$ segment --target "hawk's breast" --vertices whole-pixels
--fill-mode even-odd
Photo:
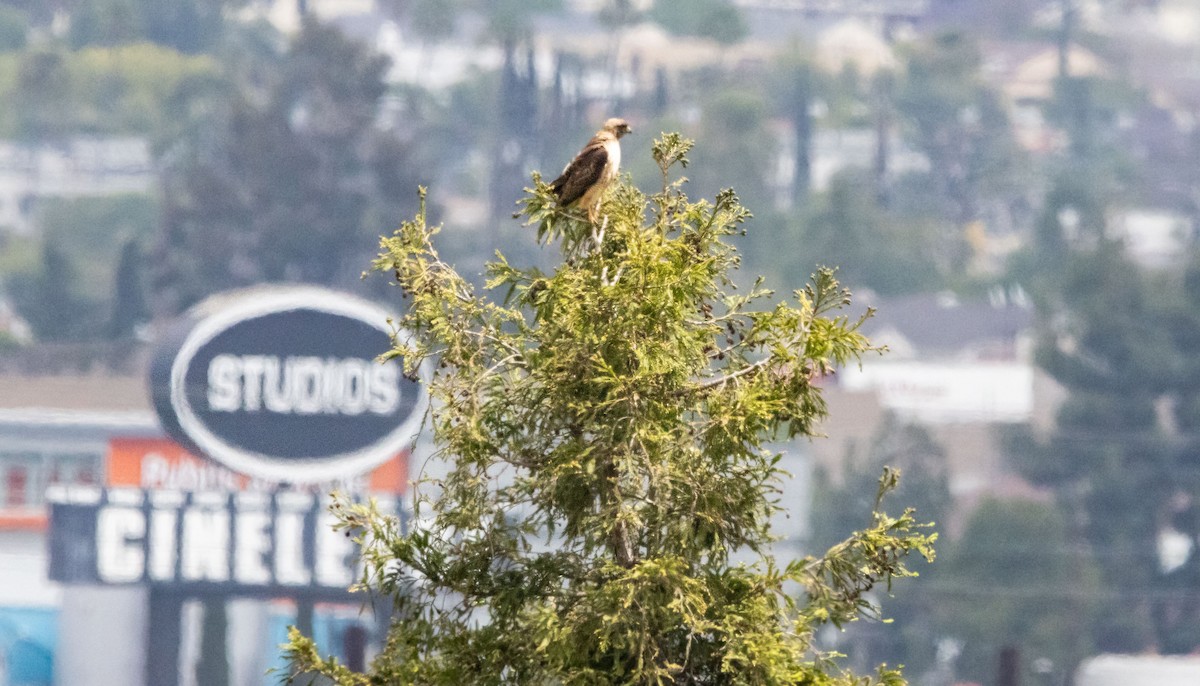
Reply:
[[[603,182],[607,183],[615,180],[618,175],[621,158],[621,152],[619,142],[614,139],[605,142],[604,146],[607,157],[604,173]]]

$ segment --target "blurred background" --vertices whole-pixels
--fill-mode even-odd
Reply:
[[[113,485],[119,460],[142,461],[138,488],[207,488],[231,482],[162,442],[146,383],[151,346],[176,316],[211,294],[267,282],[316,283],[400,307],[382,275],[362,279],[378,241],[417,209],[417,185],[426,185],[443,256],[474,277],[499,248],[515,263],[554,262],[512,215],[533,170],[552,178],[607,116],[624,116],[635,131],[623,141],[624,167],[644,190],[658,187],[649,142],[663,130],[697,139],[686,190],[695,198],[732,186],[756,215],[739,243],[747,282],[760,273],[786,294],[820,265],[835,265],[856,296],[854,311],[877,308],[867,332],[890,351],[828,382],[828,437],[784,447],[795,478],[784,492],[783,554],[814,554],[866,523],[879,471],[887,463],[905,472],[891,509],[912,506],[942,534],[938,561],[878,600],[894,623],[860,623],[821,638],[856,667],[903,663],[913,685],[1200,684],[1200,621],[1200,142],[1200,4],[1192,0],[16,0],[0,0],[0,686],[101,683],[102,664],[125,684],[142,684],[146,623],[113,617],[144,600],[144,588],[78,589],[48,581],[46,489],[62,485]],[[262,684],[286,625],[300,616],[332,653],[380,628],[352,604],[318,604],[314,611],[282,600],[184,601],[178,683]],[[216,639],[203,618],[227,613],[247,638]],[[146,459],[166,456],[170,469],[148,475]]]

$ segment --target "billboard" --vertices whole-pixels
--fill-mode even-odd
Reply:
[[[303,492],[194,492],[113,488],[52,488],[48,493],[51,521],[49,547],[50,579],[63,583],[111,585],[146,584],[197,593],[309,596],[333,599],[344,598],[357,578],[357,547],[346,532],[333,530],[334,520],[322,498]],[[398,513],[398,503],[393,500],[376,500],[381,512]]]
[[[270,491],[276,488],[275,482],[255,478],[235,472],[214,461],[202,459],[175,441],[166,438],[116,437],[109,440],[106,467],[106,485],[131,488],[195,491]],[[350,493],[399,494],[407,489],[408,453],[400,453],[365,474],[347,474],[320,485],[322,490],[337,490]]]
[[[151,389],[155,407],[166,431],[196,454],[210,458],[239,473],[275,482],[312,483],[367,472],[403,451],[414,442],[428,400],[419,379],[404,377],[400,363],[377,363],[376,357],[390,349],[393,334],[388,311],[355,297],[316,287],[276,287],[251,289],[215,296],[197,306],[158,344],[151,366]]]

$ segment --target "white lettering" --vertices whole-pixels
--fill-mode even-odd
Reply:
[[[325,586],[338,587],[349,587],[354,581],[352,569],[348,562],[348,557],[354,553],[354,542],[341,531],[334,530],[333,526],[338,520],[331,515],[325,514],[318,518],[315,546],[315,575],[318,583]]]
[[[321,358],[311,357],[295,357],[287,360],[288,372],[292,380],[294,399],[294,409],[296,413],[306,415],[319,413],[322,408],[322,377],[327,373],[327,369]]]
[[[257,412],[264,408],[271,413],[310,415],[322,413],[356,416],[368,411],[377,415],[393,414],[399,407],[402,399],[399,384],[399,368],[395,365],[380,365],[362,358],[320,358],[312,356],[281,357],[265,355],[239,355],[221,354],[213,358],[208,367],[208,400],[210,410],[224,412],[238,411]]]
[[[106,507],[99,512],[97,522],[97,571],[101,581],[112,583],[125,583],[139,580],[143,574],[145,561],[141,540],[146,534],[146,523],[142,512],[138,509],[119,507]]]
[[[275,580],[282,585],[306,585],[310,583],[311,576],[304,562],[303,538],[304,528],[304,512],[289,512],[281,509],[276,516],[275,529]]]
[[[293,393],[293,386],[292,375],[285,373],[279,357],[264,357],[263,392],[266,408],[272,412],[287,414],[291,412],[293,405],[292,397]]]
[[[235,521],[236,533],[235,567],[234,571],[236,580],[240,583],[252,585],[264,585],[270,582],[271,572],[265,558],[271,547],[268,529],[270,522],[269,514],[262,511],[241,511]]]
[[[361,572],[357,544],[332,527],[336,519],[306,493],[281,493],[276,497],[250,493],[237,494],[195,493],[189,500],[180,492],[160,491],[148,498],[149,511],[110,500],[96,514],[96,582],[118,584],[139,582],[233,584],[246,587],[297,587],[348,588]],[[305,537],[307,518],[316,517],[315,530]],[[229,509],[231,496],[235,507]]]
[[[209,407],[212,411],[231,412],[240,410],[242,400],[240,390],[241,362],[235,355],[223,354],[213,358],[208,367],[208,386],[207,395]]]
[[[380,415],[390,414],[398,408],[400,400],[398,381],[398,368],[395,364],[381,365],[376,364],[371,368],[370,381],[370,412]]]
[[[184,581],[227,581],[229,576],[229,512],[225,509],[198,508],[194,507],[185,510],[183,514],[183,535],[184,543],[181,562],[181,575]]]
[[[141,487],[146,488],[162,488],[167,482],[170,466],[166,458],[160,454],[151,452],[144,455],[141,462]]]
[[[366,390],[367,378],[365,366],[361,360],[347,359],[339,363],[340,374],[330,374],[331,384],[340,387],[340,402],[339,406],[342,413],[352,416],[360,414],[366,410],[368,401]]]
[[[265,356],[248,355],[242,357],[242,362],[244,382],[244,401],[243,406],[246,411],[258,411],[261,406],[262,389],[265,360]],[[274,357],[277,365],[278,360]]]

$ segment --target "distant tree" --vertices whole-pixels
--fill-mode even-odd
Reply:
[[[93,45],[110,47],[135,42],[142,34],[142,28],[137,13],[136,0],[83,0],[72,10],[69,39],[72,48],[78,48]]]
[[[78,280],[90,284],[86,291],[106,297],[101,298],[107,306],[109,293],[105,293],[104,286],[115,283],[118,264],[128,241],[143,244],[154,236],[159,217],[159,207],[155,198],[147,194],[129,193],[95,197],[59,198],[45,198],[38,202],[36,215],[38,230],[44,238],[60,248],[77,271]],[[95,331],[96,337],[103,336],[103,331]]]
[[[873,178],[876,188],[876,194],[880,204],[886,207],[891,204],[891,175],[892,171],[891,152],[893,130],[896,117],[894,109],[896,84],[897,80],[896,75],[890,71],[881,71],[874,76],[871,83],[871,93],[870,98],[875,134],[875,153],[873,163]]]
[[[71,4],[71,0],[0,0],[0,5],[23,12],[32,24],[41,25],[49,23],[53,18],[56,12],[65,9]]]
[[[16,134],[25,139],[54,139],[63,137],[70,130],[72,120],[71,79],[66,57],[63,52],[45,48],[38,48],[21,54],[16,83],[12,93],[11,106],[15,112]]]
[[[793,249],[778,259],[794,274],[811,270],[818,261],[839,265],[839,274],[846,282],[891,294],[917,291],[939,284],[939,275],[946,272],[945,248],[940,245],[936,230],[925,220],[888,214],[879,204],[874,183],[863,173],[847,172],[834,176],[826,192],[813,198],[790,235]]]
[[[91,47],[69,52],[37,47],[13,55],[17,71],[16,80],[0,79],[0,136],[36,141],[60,140],[73,135],[122,135],[143,136],[158,141],[168,139],[178,126],[171,109],[173,96],[185,82],[217,78],[217,64],[208,56],[186,56],[172,49],[145,43],[106,48]]]
[[[558,11],[562,8],[562,0],[472,0],[488,20],[489,33],[500,45],[532,39],[530,23],[536,14]]]
[[[25,47],[30,26],[30,17],[26,12],[20,9],[0,4],[0,52],[20,50]]]
[[[72,9],[71,18],[70,43],[77,48],[91,45],[116,46],[142,40],[173,48],[185,53],[194,54],[214,48],[222,34],[224,13],[242,4],[244,0],[79,0]]]
[[[648,16],[674,34],[695,36],[712,39],[724,45],[728,45],[740,42],[748,34],[748,28],[744,18],[736,6],[728,0],[656,0]]]
[[[822,468],[815,469],[812,492],[810,550],[824,550],[862,526],[863,518],[872,511],[871,486],[884,469],[895,469],[902,477],[893,497],[913,508],[923,522],[930,522],[943,530],[949,520],[953,501],[949,488],[949,467],[944,449],[925,428],[888,417],[867,445],[851,446],[847,451],[841,473],[833,473]],[[899,581],[887,599],[879,598],[882,612],[892,623],[862,622],[846,626],[837,646],[856,665],[884,663],[905,665],[910,671],[919,673],[932,665],[936,640],[933,589],[941,575],[940,564],[922,571],[920,577]]]
[[[783,62],[778,84],[773,90],[777,95],[777,106],[780,113],[791,122],[795,149],[793,160],[794,169],[789,200],[791,205],[801,205],[807,198],[812,186],[813,141],[816,132],[813,109],[820,95],[820,78],[814,66],[804,57],[794,56]]]
[[[145,268],[141,251],[138,242],[133,239],[128,239],[122,248],[119,261],[117,265],[112,303],[112,313],[108,326],[108,338],[125,339],[132,337],[138,325],[150,320],[150,312],[146,295]]]
[[[536,163],[539,102],[538,80],[532,43],[506,42],[503,47],[504,55],[498,98],[498,124],[491,168],[490,199],[492,217],[499,219],[511,214],[515,200],[520,194],[521,181],[529,167]]]
[[[240,93],[184,148],[174,150],[165,172],[166,187],[163,226],[155,251],[154,292],[161,299],[156,311],[176,311],[217,290],[266,281],[302,281],[350,286],[375,236],[385,227],[386,217],[413,203],[399,195],[401,184],[411,187],[425,171],[407,165],[408,143],[377,125],[386,62],[333,28],[308,20],[268,84],[260,85],[261,91]]]
[[[948,544],[936,578],[922,598],[938,617],[936,632],[959,642],[963,649],[957,660],[957,676],[964,680],[993,685],[999,652],[1006,647],[1017,647],[1022,660],[1020,676],[1021,683],[1038,683],[1032,664],[1035,660],[1048,660],[1054,682],[1065,682],[1080,660],[1095,650],[1088,628],[1094,625],[1096,608],[1101,595],[1100,574],[1087,550],[1079,546],[1062,513],[1051,503],[988,500],[979,506],[972,514],[963,533],[954,543]]]
[[[8,280],[8,288],[17,310],[29,324],[37,340],[55,342],[81,340],[92,336],[95,323],[93,304],[80,293],[83,288],[78,279],[78,272],[61,248],[48,240],[42,244],[41,262],[37,272],[15,274]]]
[[[414,0],[407,9],[408,15],[413,28],[420,40],[427,42],[434,42],[451,34],[454,29],[459,7],[462,3],[458,0]]]
[[[376,268],[394,276],[411,305],[398,324],[414,334],[392,350],[410,375],[430,363],[433,437],[448,472],[429,490],[419,487],[415,516],[423,524],[405,531],[370,507],[341,503],[334,510],[365,547],[365,585],[395,602],[387,646],[364,675],[319,657],[314,643],[293,629],[288,653],[297,670],[318,670],[340,684],[809,684],[831,686],[903,685],[899,672],[882,666],[874,677],[849,674],[813,643],[818,626],[844,623],[874,611],[866,594],[908,572],[903,563],[909,553],[932,555],[933,538],[917,527],[912,515],[868,514],[865,527],[821,556],[777,563],[767,551],[779,467],[765,441],[812,433],[824,410],[817,378],[870,348],[842,311],[848,295],[826,269],[788,300],[767,305],[762,287],[742,295],[729,290],[729,273],[739,259],[728,241],[748,215],[731,190],[708,202],[690,202],[667,175],[671,165],[684,162],[690,142],[668,134],[653,145],[664,187],[651,197],[620,183],[603,205],[601,226],[593,226],[561,210],[539,176],[525,202],[525,214],[541,243],[560,245],[562,261],[550,271],[517,268],[501,256],[488,267],[493,300],[479,294],[439,256],[423,212],[385,240]],[[875,491],[880,498],[895,486],[895,473],[886,472]]]
[[[598,11],[597,16],[601,23],[611,28],[617,28],[631,25],[641,20],[643,15],[632,0],[607,0]]]
[[[1039,6],[1038,0],[1005,0],[1005,2],[995,2],[991,0],[934,0],[932,13],[936,20],[951,28],[990,36],[1009,37],[1019,37],[1030,32],[1031,23]]]
[[[908,57],[904,77],[896,90],[896,108],[915,144],[929,159],[931,176],[938,196],[948,208],[948,217],[956,231],[968,222],[979,218],[986,202],[991,199],[1007,200],[1019,190],[1018,153],[1007,117],[998,97],[983,82],[980,75],[981,57],[975,44],[964,34],[944,34],[915,47]]]
[[[1055,274],[1042,278],[1037,295],[1045,333],[1038,350],[1038,363],[1070,392],[1058,412],[1055,430],[1041,443],[1030,436],[1015,455],[1022,472],[1037,483],[1053,487],[1063,508],[1077,521],[1097,556],[1109,594],[1101,610],[1112,619],[1093,638],[1106,651],[1137,652],[1151,648],[1169,652],[1191,652],[1200,642],[1200,603],[1165,572],[1156,542],[1173,526],[1188,530],[1187,522],[1200,498],[1200,453],[1194,437],[1196,398],[1200,396],[1200,316],[1200,299],[1194,286],[1200,274],[1195,262],[1182,276],[1145,272],[1127,257],[1119,243],[1100,239],[1095,246],[1072,249],[1052,267]]]
[[[770,111],[760,89],[731,84],[724,86],[716,76],[711,92],[702,105],[701,129],[705,133],[704,142],[695,153],[697,164],[690,177],[698,193],[715,194],[724,185],[733,184],[742,189],[747,205],[765,211],[774,206],[777,179],[774,175],[776,147],[766,127]]]
[[[184,53],[194,54],[212,49],[221,38],[225,13],[245,3],[245,0],[137,0],[139,14],[145,38],[159,44],[172,47]]]

